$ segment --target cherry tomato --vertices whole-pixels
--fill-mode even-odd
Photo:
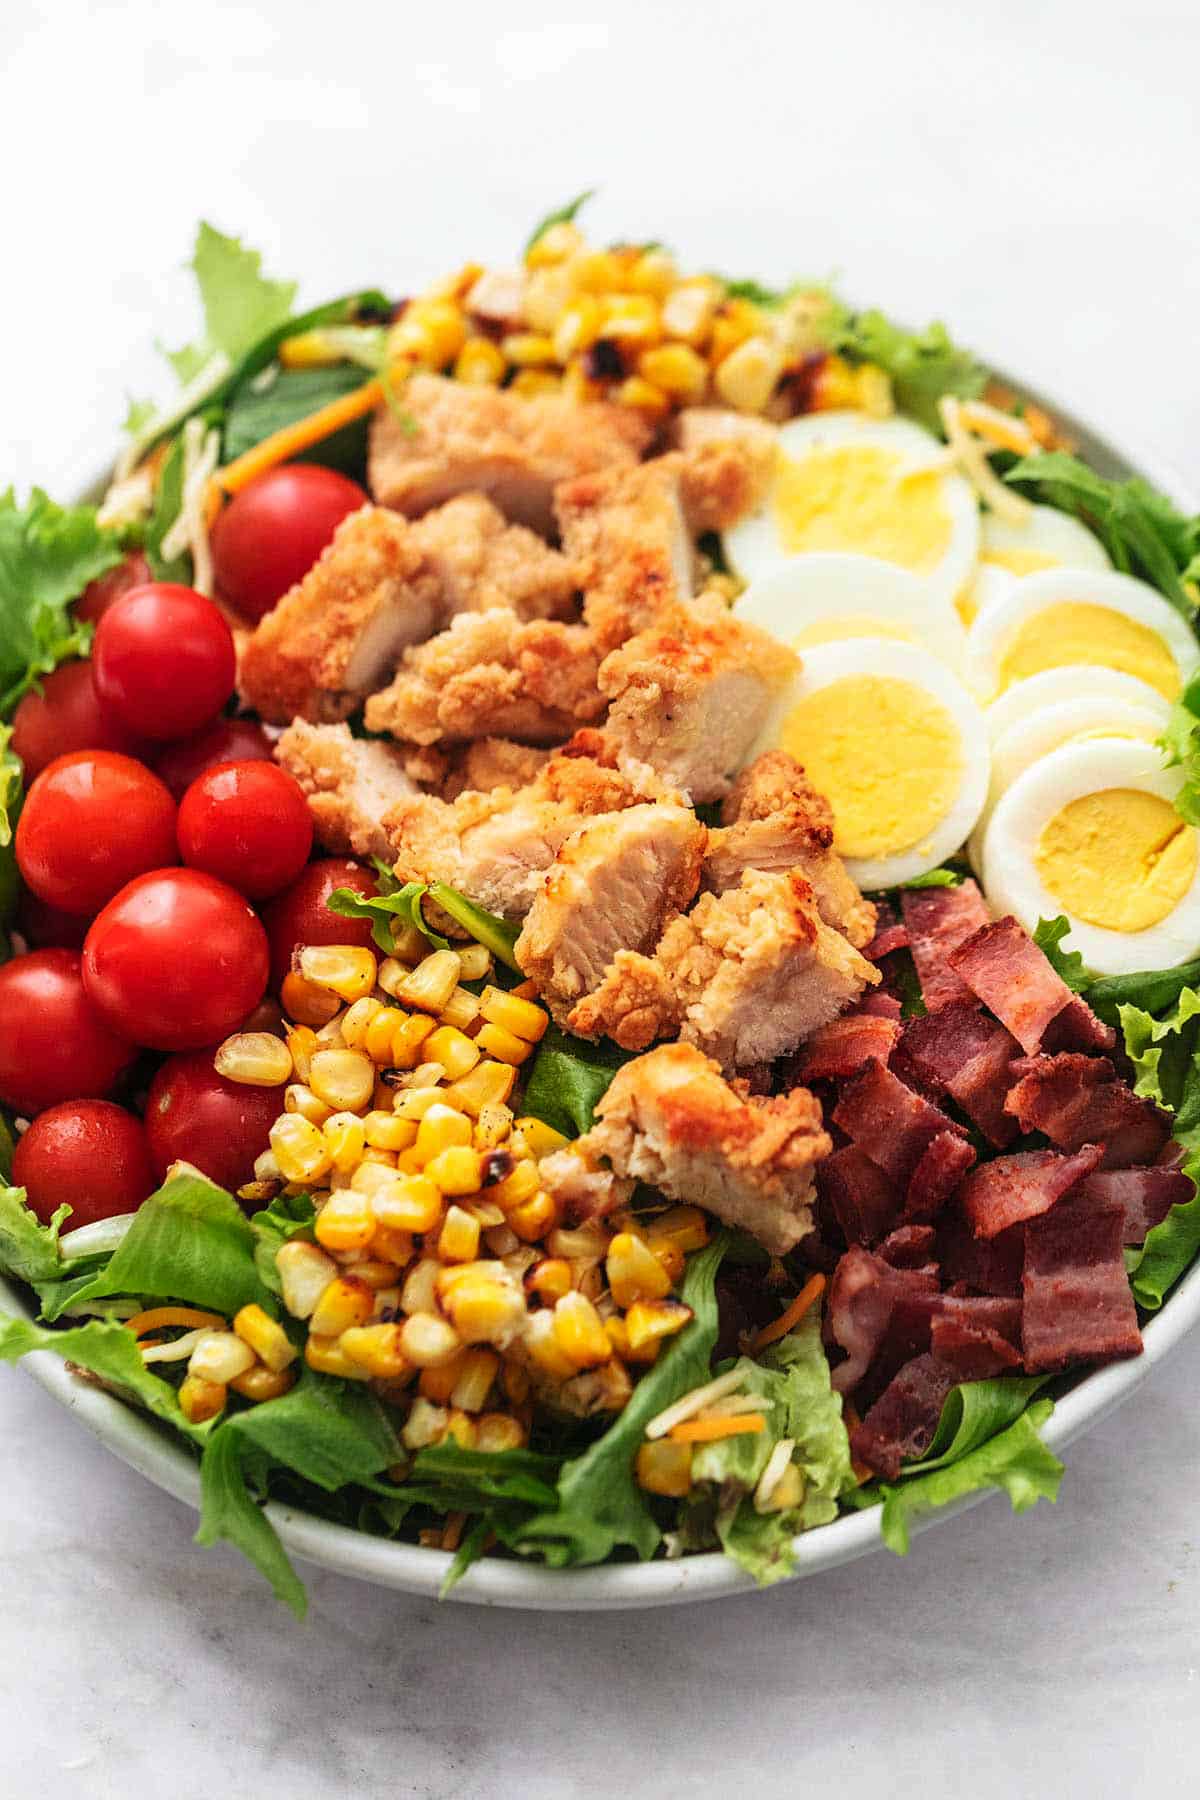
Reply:
[[[61,947],[81,950],[90,921],[86,915],[72,914],[48,905],[27,887],[22,886],[19,898],[15,923],[17,929],[32,948]]]
[[[235,677],[235,652],[230,628],[213,602],[189,587],[156,583],[131,590],[117,599],[103,615],[96,630],[92,660],[97,694],[130,730],[158,742],[190,736],[215,719],[232,694]]]
[[[288,464],[268,471],[250,483],[224,507],[213,528],[211,542],[216,583],[222,595],[250,619],[259,620],[306,573],[332,538],[341,520],[367,503],[369,497],[358,484],[333,470],[310,464]]]
[[[155,1187],[146,1135],[140,1120],[123,1108],[105,1100],[70,1100],[41,1113],[18,1140],[13,1157],[13,1183],[26,1189],[28,1203],[43,1224],[49,1224],[54,1213],[64,1202],[72,1208],[67,1230],[135,1210]]]
[[[25,798],[15,836],[16,859],[23,879],[39,898],[70,913],[93,914],[135,875],[176,862],[175,804],[164,784],[146,766],[111,751],[81,751],[56,759],[35,780]]]
[[[0,967],[0,1099],[21,1114],[29,1116],[69,1098],[106,1096],[137,1053],[132,1043],[117,1034],[92,1005],[84,990],[79,952],[55,948],[33,951]]]
[[[198,734],[164,748],[153,761],[155,769],[178,803],[192,782],[208,769],[219,763],[234,761],[272,760],[272,745],[257,721],[240,717],[220,717]]]
[[[83,946],[83,976],[88,997],[112,1028],[148,1047],[168,1051],[193,1049],[225,1038],[264,996],[269,963],[268,943],[262,925],[241,895],[207,874],[191,869],[164,869],[139,876],[116,895],[93,922]]]
[[[22,760],[26,782],[31,782],[55,758],[78,750],[101,749],[137,756],[140,743],[100,701],[95,692],[90,661],[71,661],[42,678],[41,691],[32,690],[23,697],[14,714],[11,747]]]
[[[155,1075],[146,1107],[145,1126],[155,1175],[161,1181],[171,1162],[181,1159],[192,1163],[221,1186],[233,1191],[252,1179],[255,1158],[268,1148],[269,1129],[284,1108],[284,1087],[260,1088],[232,1082],[215,1073],[212,1047],[168,1058]]]
[[[248,761],[220,764],[199,777],[186,792],[178,813],[178,840],[183,861],[225,881],[252,900],[260,900],[276,894],[293,882],[308,861],[313,839],[312,822],[304,795],[294,778],[272,762]]]
[[[120,595],[136,587],[144,586],[153,580],[153,574],[147,559],[139,552],[132,552],[112,570],[88,584],[82,596],[75,604],[74,610],[78,618],[96,623]]]
[[[291,968],[294,949],[302,945],[339,944],[373,947],[370,922],[343,918],[329,910],[325,903],[332,890],[345,886],[366,897],[376,897],[379,888],[370,872],[361,865],[346,859],[329,858],[310,863],[291,886],[268,904],[263,915],[271,945],[271,985],[276,991]]]

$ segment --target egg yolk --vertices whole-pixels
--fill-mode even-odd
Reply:
[[[1000,665],[1001,689],[1045,670],[1075,664],[1101,665],[1140,678],[1171,700],[1179,692],[1179,672],[1168,648],[1153,630],[1120,612],[1092,603],[1066,602],[1048,607],[1025,619],[1015,630],[1005,646]]]
[[[773,508],[780,540],[787,554],[821,551],[853,551],[896,563],[923,574],[936,569],[950,545],[953,524],[943,499],[941,478],[936,471],[914,469],[900,456],[873,446],[847,445],[813,451],[798,461],[781,457],[773,489]]]
[[[829,616],[813,621],[790,639],[792,646],[797,649],[853,638],[880,638],[911,643],[915,641],[914,634],[898,620],[878,618],[867,615],[846,615],[842,616]]]
[[[1022,547],[986,548],[981,559],[985,564],[1002,568],[1017,576],[1021,576],[1061,566],[1057,558],[1043,552]]]
[[[816,788],[828,797],[834,816],[836,849],[844,856],[863,859],[885,856],[921,842],[951,808],[961,785],[963,766],[959,735],[951,715],[925,690],[907,681],[871,675],[852,675],[833,681],[800,701],[785,718],[780,736],[781,747],[802,763]]]
[[[1160,796],[1132,789],[1114,788],[1083,796],[1067,805],[1049,821],[1041,833],[1034,859],[1039,877],[1066,914],[1094,926],[1125,933],[1144,931],[1165,918],[1181,902],[1195,878],[1197,866],[1197,835]]]

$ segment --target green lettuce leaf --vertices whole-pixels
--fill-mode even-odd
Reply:
[[[955,887],[962,884],[966,876],[966,870],[959,868],[939,867],[899,884],[895,891],[917,891],[936,888]]]
[[[932,431],[942,433],[937,404],[945,394],[967,399],[981,395],[987,380],[986,372],[970,353],[954,345],[943,325],[935,322],[919,333],[905,331],[876,309],[835,320],[830,336],[830,347],[855,361],[868,361],[882,367],[891,378],[897,406]]]
[[[571,200],[548,213],[536,224],[525,243],[524,252],[527,256],[529,251],[552,226],[562,223],[572,223],[582,209],[598,191],[594,187],[583,191]]]
[[[175,1388],[144,1363],[132,1332],[117,1322],[93,1320],[67,1329],[51,1329],[0,1313],[0,1362],[15,1362],[32,1351],[47,1350],[96,1375],[195,1442],[204,1443],[213,1428],[209,1425],[190,1425],[180,1408]]]
[[[307,1611],[307,1594],[275,1530],[248,1488],[238,1436],[220,1429],[209,1439],[201,1463],[201,1519],[194,1541],[208,1547],[223,1539],[238,1549],[267,1580],[278,1598],[301,1620]]]
[[[25,507],[19,507],[13,488],[0,495],[0,718],[7,717],[25,692],[64,660],[87,653],[92,627],[76,621],[68,612],[69,604],[80,596],[88,583],[121,562],[122,553],[117,533],[100,528],[94,507],[58,507],[40,488],[34,488]]]
[[[157,482],[153,507],[145,530],[144,551],[156,580],[186,584],[190,582],[192,572],[191,557],[185,552],[174,558],[165,557],[162,550],[163,540],[177,520],[183,504],[183,481],[184,453],[182,436],[178,436],[165,457]]]
[[[250,1223],[232,1196],[198,1173],[176,1175],[141,1205],[129,1230],[106,1265],[74,1299],[78,1300],[117,1295],[141,1296],[192,1303],[230,1316],[246,1303],[271,1301],[255,1266],[255,1239]]]
[[[540,1119],[571,1138],[583,1134],[594,1124],[595,1109],[619,1068],[631,1057],[609,1041],[593,1043],[574,1037],[551,1023],[541,1040],[526,1081],[523,1105],[525,1112]]]
[[[1167,767],[1179,767],[1182,771],[1184,784],[1174,800],[1175,810],[1191,826],[1200,826],[1200,674],[1195,674],[1172,706],[1165,731],[1159,741]]]
[[[559,1459],[524,1450],[490,1453],[464,1449],[451,1439],[416,1453],[411,1471],[399,1491],[407,1495],[419,1489],[436,1496],[427,1502],[442,1511],[483,1511],[497,1501],[518,1502],[543,1510],[557,1504],[554,1483],[562,1465]]]
[[[1161,1013],[1176,1003],[1186,988],[1200,987],[1200,960],[1168,969],[1143,971],[1128,975],[1100,978],[1087,988],[1088,1005],[1109,1025],[1118,1026],[1121,1005],[1128,1004],[1153,1014]]]
[[[1003,1376],[962,1383],[947,1396],[934,1437],[924,1457],[909,1466],[905,1473],[928,1471],[948,1466],[970,1453],[1016,1421],[1049,1377]]]
[[[281,1193],[266,1207],[253,1214],[249,1220],[254,1244],[254,1262],[260,1281],[275,1295],[281,1294],[281,1283],[277,1268],[277,1253],[284,1243],[298,1236],[312,1241],[312,1230],[316,1214],[311,1196],[306,1193],[291,1195]]]
[[[362,367],[353,363],[339,363],[323,367],[280,370],[269,386],[258,391],[253,384],[244,385],[231,399],[225,418],[222,461],[229,463],[271,435],[363,385],[365,377]],[[361,480],[365,477],[368,422],[365,418],[341,429],[294,460],[316,462]]]
[[[262,338],[289,321],[296,292],[296,283],[272,281],[262,275],[260,253],[246,249],[237,238],[224,235],[205,221],[199,225],[191,263],[198,284],[204,316],[204,336],[200,341],[166,354],[181,383],[192,381],[219,352],[233,363]]]
[[[1034,933],[1034,940],[1058,975],[1073,992],[1082,993],[1089,989],[1095,978],[1092,972],[1085,966],[1081,952],[1064,950],[1061,945],[1071,928],[1066,916],[1059,915],[1054,920],[1040,919]]]
[[[62,1261],[59,1240],[63,1224],[70,1214],[70,1208],[64,1205],[57,1209],[49,1226],[43,1226],[26,1203],[24,1188],[8,1186],[0,1189],[0,1268],[32,1286],[57,1279],[60,1274]]]
[[[1187,1152],[1182,1167],[1194,1183],[1200,1183],[1200,990],[1188,987],[1180,993],[1173,1009],[1160,1019],[1131,1004],[1119,1005],[1118,1015],[1126,1050],[1135,1070],[1134,1091],[1174,1114],[1174,1136]],[[1136,1300],[1145,1310],[1158,1310],[1166,1294],[1200,1252],[1200,1188],[1189,1200],[1173,1207],[1165,1219],[1152,1228],[1131,1271],[1131,1284]]]
[[[457,890],[440,881],[429,886],[429,897],[477,941],[489,950],[496,958],[518,974],[522,972],[513,952],[521,928],[477,905]]]
[[[394,954],[393,920],[421,932],[436,949],[449,949],[449,940],[433,931],[424,920],[420,903],[428,888],[425,883],[411,882],[401,887],[367,898],[353,890],[342,888],[332,891],[326,901],[327,908],[339,916],[370,921],[375,944],[388,955]]]

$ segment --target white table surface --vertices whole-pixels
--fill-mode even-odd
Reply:
[[[399,289],[468,256],[500,259],[550,204],[597,182],[596,234],[664,236],[694,263],[773,276],[837,271],[848,294],[913,319],[942,313],[964,339],[1200,481],[1196,73],[1200,36],[1195,6],[1023,0],[985,7],[942,0],[545,7],[265,4],[12,0],[0,12],[0,143],[6,180],[0,346],[7,476],[64,491],[102,457],[129,393],[158,381],[151,340],[183,341],[194,329],[184,262],[198,215],[263,247],[272,273],[299,275],[309,299],[371,280]],[[920,1539],[905,1564],[883,1556],[768,1595],[651,1616],[540,1617],[420,1603],[311,1571],[312,1616],[298,1627],[232,1553],[193,1548],[189,1513],[112,1459],[23,1375],[0,1370],[0,1796],[7,1800],[156,1793],[304,1800],[341,1796],[795,1795],[1173,1797],[1200,1788],[1199,1343],[1190,1343],[1117,1416],[1070,1450],[1061,1504],[1015,1521],[997,1500]]]

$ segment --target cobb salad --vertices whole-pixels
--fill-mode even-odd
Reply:
[[[797,1534],[879,1506],[886,1544],[903,1553],[912,1516],[988,1486],[1023,1508],[1057,1495],[1062,1469],[1039,1435],[1063,1381],[1141,1349],[1141,1328],[1197,1253],[1200,686],[1195,677],[1200,525],[1147,486],[1091,469],[1045,413],[1002,388],[938,326],[914,334],[807,281],[781,288],[685,270],[662,244],[588,244],[579,199],[538,225],[512,269],[469,263],[410,299],[362,291],[305,311],[238,241],[202,225],[194,254],[205,332],[170,358],[181,387],[172,402],[131,404],[124,448],[96,505],[0,499],[0,876],[6,927],[0,981],[0,1267],[29,1293],[28,1314],[0,1318],[0,1359],[47,1348],[184,1438],[201,1460],[201,1541],[232,1540],[297,1611],[304,1593],[262,1506],[272,1496],[365,1531],[455,1552],[447,1587],[484,1554],[570,1565],[721,1549],[763,1584],[790,1573]]]

